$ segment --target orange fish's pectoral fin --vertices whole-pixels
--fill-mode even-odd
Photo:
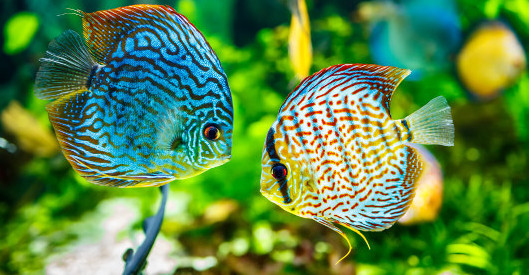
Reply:
[[[337,264],[347,257],[350,253],[352,251],[352,247],[350,242],[345,234],[330,221],[328,219],[321,217],[314,216],[313,219],[323,225],[333,230],[339,234],[347,241],[349,248],[348,252],[335,264]]]
[[[88,89],[96,72],[101,67],[92,57],[81,36],[72,30],[67,30],[49,44],[45,57],[40,59],[41,65],[36,75],[35,88],[35,95],[41,99],[56,99],[62,96],[81,90]]]
[[[124,37],[130,33],[135,28],[140,25],[153,26],[152,22],[171,21],[175,19],[171,15],[178,14],[175,10],[169,6],[155,5],[145,5],[135,5],[89,13],[78,11],[82,14],[83,20],[83,31],[86,42],[92,53],[100,63],[104,63],[111,51],[115,50],[119,42],[124,40]]]

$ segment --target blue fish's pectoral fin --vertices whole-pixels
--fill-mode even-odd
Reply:
[[[334,225],[333,225],[332,221],[329,220],[323,217],[314,216],[313,219],[323,225],[333,230],[339,234],[347,241],[349,248],[348,252],[335,264],[337,264],[348,256],[352,250],[352,246],[351,246],[350,242],[345,234],[338,228]]]
[[[160,22],[176,20],[173,15],[178,14],[174,9],[168,6],[154,5],[133,5],[119,8],[88,13],[81,12],[83,17],[83,31],[86,42],[92,53],[100,63],[104,63],[110,55],[110,53],[116,49],[118,44],[132,31],[137,27],[141,25],[160,28],[166,28]]]
[[[35,91],[36,96],[41,99],[56,99],[64,95],[78,91],[88,89],[95,72],[100,68],[99,64],[95,62],[88,50],[88,49],[80,35],[71,30],[67,30],[49,44],[45,57],[40,59],[41,65],[36,75]]]
[[[399,121],[408,130],[409,134],[408,142],[420,144],[432,144],[448,146],[454,146],[454,127],[450,108],[445,98],[440,96],[433,99],[424,106],[404,119]]]

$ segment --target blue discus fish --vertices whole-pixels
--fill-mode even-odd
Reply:
[[[408,80],[418,80],[424,75],[446,70],[450,65],[450,57],[458,48],[461,42],[461,28],[455,3],[451,0],[405,0],[401,1],[372,1],[359,3],[359,12],[362,17],[374,25],[369,39],[370,52],[376,64],[410,68],[413,72]]]
[[[170,7],[153,5],[135,5],[115,9],[88,13],[77,11],[82,18],[84,38],[69,29],[50,44],[36,77],[35,93],[38,98],[53,100],[46,108],[64,154],[75,170],[90,182],[101,185],[122,187],[159,186],[176,179],[189,178],[226,162],[231,158],[233,114],[232,99],[226,76],[216,55],[200,32],[183,16]]]

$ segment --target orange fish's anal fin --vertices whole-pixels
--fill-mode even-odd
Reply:
[[[330,221],[325,218],[315,216],[317,217],[313,217],[314,220],[327,227],[333,230],[339,234],[347,241],[349,249],[347,253],[335,264],[337,264],[347,257],[350,253],[352,251],[352,247],[350,242],[345,234]]]
[[[340,222],[340,221],[333,220],[333,222],[335,222],[347,228],[361,236],[367,245],[369,250],[371,249],[368,241],[365,237],[360,231],[356,229],[351,225],[344,222]]]

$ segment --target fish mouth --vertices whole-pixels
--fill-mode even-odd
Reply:
[[[222,165],[230,161],[232,156],[230,155],[221,155],[221,156],[209,162],[205,167],[208,169],[214,168]]]
[[[218,166],[224,164],[230,161],[232,157],[231,154],[229,155],[222,155],[219,159],[217,167]]]

